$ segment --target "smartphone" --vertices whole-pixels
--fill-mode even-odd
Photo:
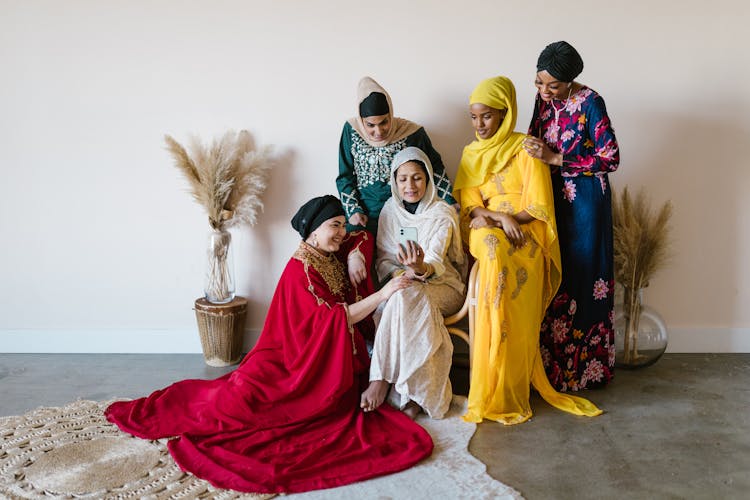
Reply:
[[[400,245],[405,245],[408,240],[415,241],[413,242],[418,243],[418,235],[416,227],[399,227],[398,241]]]

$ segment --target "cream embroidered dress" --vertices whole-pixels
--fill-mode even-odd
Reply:
[[[424,262],[431,264],[435,272],[424,282],[416,281],[409,287],[393,294],[384,305],[376,332],[369,380],[385,380],[393,385],[389,398],[390,403],[402,409],[412,399],[432,418],[442,418],[450,406],[452,391],[449,374],[452,361],[453,345],[444,323],[444,315],[454,313],[463,303],[465,287],[462,279],[465,269],[465,257],[462,250],[458,226],[458,215],[453,207],[438,198],[434,184],[431,179],[424,196],[413,214],[406,210],[396,188],[392,187],[392,196],[385,204],[379,217],[377,272],[382,281],[404,269],[396,257],[398,250],[398,230],[402,227],[416,227],[418,234],[418,242],[425,252]],[[431,162],[419,148],[409,147],[396,154],[391,169],[391,178],[400,165],[415,159],[424,163],[428,171],[428,178],[433,179]]]

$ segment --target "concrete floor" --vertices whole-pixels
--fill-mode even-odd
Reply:
[[[653,366],[636,371],[619,370],[610,388],[584,393],[607,412],[594,419],[572,416],[555,410],[535,395],[532,402],[535,418],[522,425],[507,427],[494,423],[481,423],[470,445],[470,451],[488,466],[490,475],[518,490],[528,499],[569,499],[602,498],[631,499],[673,498],[708,499],[750,498],[750,354],[667,354]],[[215,378],[232,369],[207,367],[200,355],[80,355],[0,354],[0,416],[21,414],[38,406],[60,406],[77,398],[99,400],[117,397],[139,397],[177,380],[188,378]],[[455,391],[466,393],[466,370],[457,367],[453,372]]]

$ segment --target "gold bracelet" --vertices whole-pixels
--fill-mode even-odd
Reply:
[[[415,276],[417,279],[424,280],[430,275],[433,273],[433,269],[431,264],[427,263],[425,263],[426,269],[424,273],[420,275],[415,273]]]

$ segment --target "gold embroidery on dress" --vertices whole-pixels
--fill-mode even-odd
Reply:
[[[484,242],[488,249],[488,259],[491,261],[495,259],[495,254],[497,246],[499,242],[498,238],[493,234],[489,234],[484,237]]]
[[[538,207],[534,204],[530,204],[525,210],[531,215],[535,218],[544,222],[549,222],[549,217],[547,213],[544,209]]]
[[[505,176],[501,174],[498,173],[494,175],[494,181],[496,185],[497,193],[500,194],[505,194],[506,192],[504,188],[503,183],[505,179]]]
[[[504,266],[499,274],[498,274],[494,301],[493,304],[496,309],[499,308],[502,295],[506,285],[506,281],[508,273],[508,267]]]
[[[511,296],[512,299],[515,299],[519,295],[521,290],[523,286],[527,281],[528,277],[528,274],[525,268],[521,267],[516,272],[517,287],[514,290]]]
[[[535,258],[536,252],[539,247],[539,245],[533,237],[531,233],[532,232],[525,232],[526,238],[526,239],[529,243],[530,248],[529,255],[531,258]]]
[[[319,306],[324,304],[331,310],[331,305],[325,301],[322,297],[318,296],[309,274],[309,267],[312,266],[323,278],[330,291],[335,295],[342,299],[342,304],[346,311],[347,323],[350,317],[347,304],[343,301],[346,288],[345,271],[344,266],[332,253],[327,256],[321,254],[307,243],[303,241],[295,252],[293,257],[303,263],[305,275],[308,281],[308,291],[315,297],[316,301]],[[355,339],[355,332],[352,324],[348,324],[348,328],[351,335],[353,354],[357,354]]]
[[[312,266],[323,278],[331,293],[343,300],[346,289],[345,269],[343,264],[332,253],[325,256],[303,241],[298,248],[293,257],[302,262],[305,266],[305,271],[307,275],[308,266]],[[325,301],[315,293],[311,280],[308,274],[308,289],[316,298],[320,306]]]
[[[509,201],[502,201],[498,206],[496,211],[505,213],[511,215],[515,213],[515,210],[512,203]]]

